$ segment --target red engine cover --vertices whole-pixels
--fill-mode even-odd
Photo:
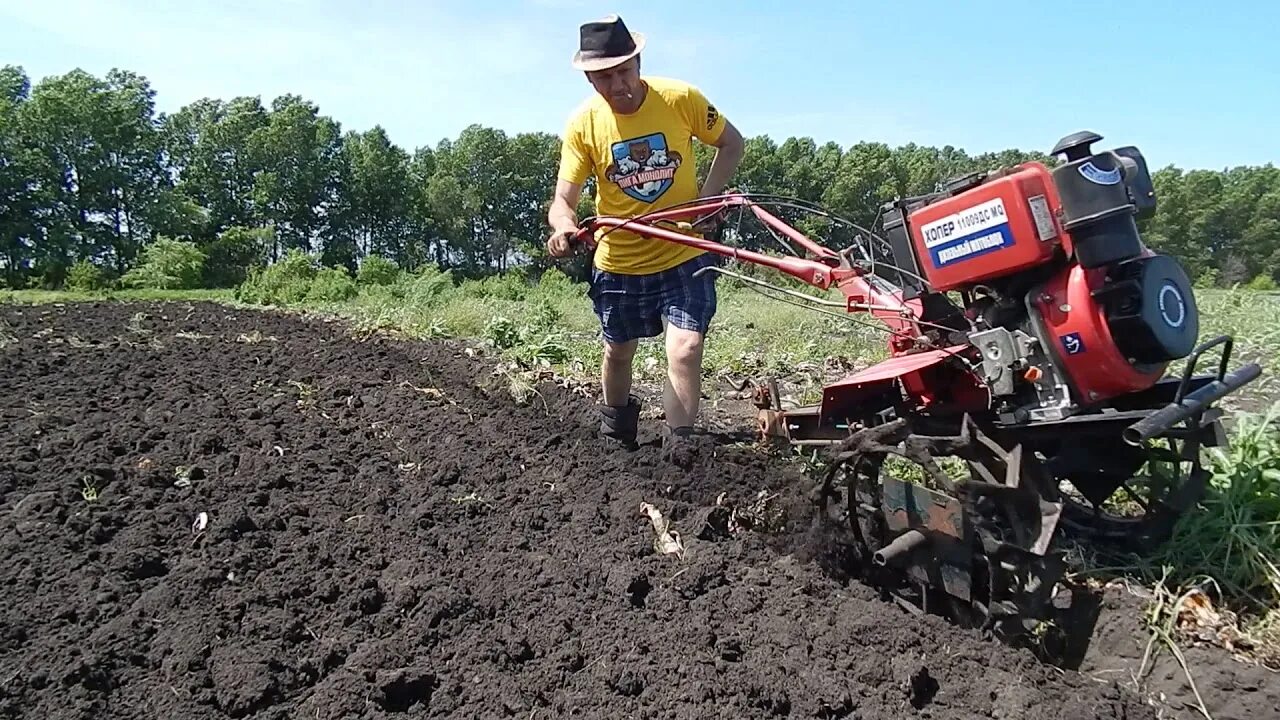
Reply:
[[[1012,172],[946,199],[921,208],[910,215],[911,237],[925,277],[936,291],[947,291],[1013,273],[1049,261],[1064,235],[1056,217],[1059,204],[1049,171],[1041,163],[1023,164]]]
[[[1167,365],[1137,367],[1116,346],[1103,309],[1094,299],[1092,293],[1102,285],[1107,269],[1088,270],[1073,264],[1056,275],[1043,286],[1036,301],[1043,327],[1052,345],[1048,352],[1054,353],[1079,395],[1077,401],[1086,406],[1117,396],[1149,388],[1161,378]]]

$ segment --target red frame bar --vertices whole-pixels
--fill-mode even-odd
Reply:
[[[791,226],[748,199],[740,195],[731,195],[724,198],[673,209],[647,214],[643,220],[631,221],[637,224],[655,222],[665,220],[681,220],[715,213],[733,207],[744,206],[751,210],[759,220],[803,247],[817,257],[839,261],[839,254],[815,242]]]
[[[882,322],[894,333],[890,344],[895,352],[907,350],[921,333],[916,321],[922,310],[920,300],[903,301],[901,289],[887,293],[865,280],[860,269],[849,267],[838,253],[819,244],[742,195],[729,195],[723,198],[649,214],[642,219],[595,217],[574,238],[581,243],[594,244],[594,231],[601,227],[620,228],[639,235],[688,246],[775,269],[823,290],[835,285],[846,298],[848,312],[866,312]],[[800,258],[774,256],[736,248],[652,225],[656,222],[687,219],[712,214],[733,207],[747,207],[761,221],[803,247],[824,262]],[[856,303],[883,307],[875,309],[855,308]]]
[[[840,263],[840,256],[835,252],[814,242],[805,235],[757,205],[749,203],[748,208],[755,214],[757,218],[771,227],[807,249],[808,251],[821,258],[828,258]]]
[[[799,258],[779,257],[767,255],[748,250],[734,248],[700,238],[693,237],[667,229],[621,218],[595,218],[593,226],[617,227],[625,225],[627,230],[637,234],[685,245],[772,268],[796,277],[809,284],[824,290],[829,288],[833,281],[832,270],[829,266],[813,261]]]

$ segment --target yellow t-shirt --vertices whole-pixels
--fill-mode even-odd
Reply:
[[[648,92],[640,109],[630,115],[616,114],[602,97],[596,94],[577,109],[567,124],[562,144],[559,178],[580,184],[593,174],[597,182],[596,215],[630,218],[696,199],[698,192],[692,137],[709,144],[716,143],[727,121],[697,88],[685,82],[666,78],[645,77]],[[666,270],[705,252],[688,246],[645,237],[620,229],[604,228],[597,233],[596,266],[605,271],[627,274],[646,274]]]

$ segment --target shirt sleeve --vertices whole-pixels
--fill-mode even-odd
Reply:
[[[591,172],[591,164],[588,151],[582,137],[580,116],[576,116],[567,123],[562,140],[558,178],[577,184],[583,184]]]
[[[694,86],[689,86],[686,93],[685,100],[694,136],[704,143],[713,144],[718,141],[727,123],[725,118],[700,89]]]

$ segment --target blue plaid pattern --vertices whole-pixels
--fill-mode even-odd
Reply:
[[[706,334],[717,307],[715,283],[717,273],[709,272],[694,278],[693,273],[702,268],[718,265],[718,258],[714,253],[706,252],[677,266],[661,272],[645,275],[631,275],[607,272],[593,267],[589,294],[601,323],[605,339],[611,343],[623,343],[634,339],[659,336],[663,330],[662,320],[665,316],[673,326]]]

